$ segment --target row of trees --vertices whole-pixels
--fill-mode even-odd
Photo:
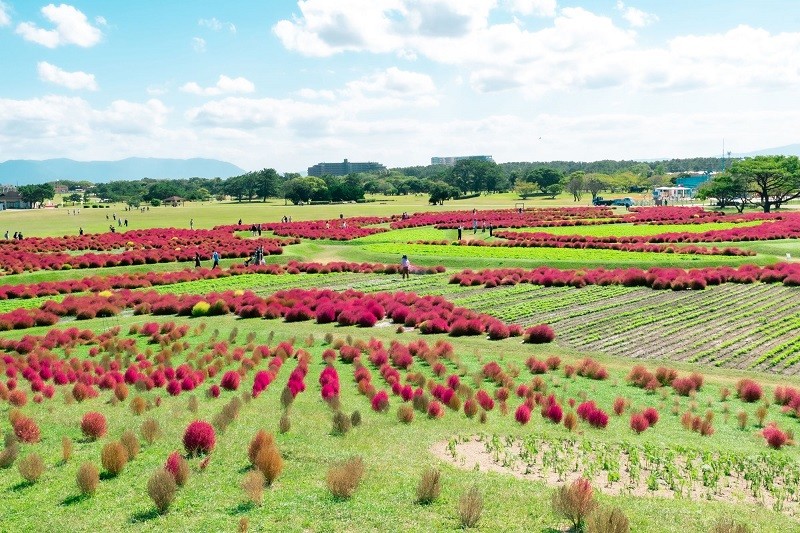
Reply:
[[[701,199],[714,198],[722,208],[733,204],[741,213],[747,205],[757,206],[767,212],[777,208],[789,201],[800,197],[800,163],[797,156],[758,156],[753,158],[735,161],[728,171],[719,174],[699,188],[698,195]]]

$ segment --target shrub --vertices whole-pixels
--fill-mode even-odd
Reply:
[[[122,435],[120,439],[121,444],[125,447],[129,460],[134,460],[138,454],[140,449],[140,444],[138,439],[135,434],[132,430],[126,430]]]
[[[93,411],[85,414],[82,419],[80,426],[84,436],[91,440],[95,440],[104,436],[107,431],[107,424],[105,416],[98,412]]]
[[[565,427],[568,431],[573,432],[577,427],[577,418],[574,412],[570,411],[564,416],[563,423]]]
[[[99,483],[99,470],[92,462],[84,462],[79,468],[76,475],[76,483],[81,494],[88,495],[94,494]]]
[[[483,497],[477,486],[472,486],[469,490],[463,493],[459,499],[459,519],[462,528],[470,528],[476,526],[480,518],[483,508]]]
[[[614,400],[613,407],[613,411],[617,416],[621,416],[624,412],[629,402],[624,398],[618,397]]]
[[[158,512],[162,513],[166,512],[173,501],[177,491],[177,486],[174,477],[163,468],[158,468],[148,481],[147,488],[148,494],[153,501]]]
[[[121,473],[128,460],[128,456],[125,447],[119,441],[113,441],[108,443],[102,448],[101,455],[101,463],[103,467],[110,475],[115,476]]]
[[[351,419],[352,425],[353,427],[357,427],[361,425],[362,419],[360,412],[361,411],[355,410],[351,415]]]
[[[234,391],[238,389],[240,383],[241,375],[236,371],[231,370],[224,374],[220,384],[223,389],[230,391]]]
[[[334,497],[340,499],[345,499],[350,498],[357,488],[364,474],[364,464],[361,457],[353,457],[345,461],[332,465],[329,469],[327,474],[326,481],[328,488]]]
[[[371,401],[371,405],[373,410],[379,412],[385,412],[389,407],[389,400],[387,392],[385,390],[381,390],[376,393],[373,397]]]
[[[400,422],[407,424],[412,422],[414,417],[414,410],[412,406],[407,404],[403,404],[398,407],[397,413],[397,417]]]
[[[463,408],[466,416],[471,419],[477,414],[479,407],[476,401],[470,398],[464,404]]]
[[[271,486],[281,473],[283,469],[283,459],[277,447],[273,444],[262,447],[259,451],[256,457],[255,466],[263,475],[267,486]]]
[[[619,508],[599,508],[589,516],[587,524],[587,533],[628,533],[630,529],[628,518],[625,515]]]
[[[208,315],[211,305],[204,301],[197,302],[192,308],[191,315],[194,317],[199,317]]]
[[[577,531],[582,531],[587,518],[597,506],[593,496],[593,490],[590,481],[584,478],[580,478],[572,482],[569,486],[565,485],[556,490],[552,498],[552,503],[555,513],[567,519],[571,524],[573,529]]]
[[[423,505],[432,503],[434,501],[439,497],[441,490],[441,473],[438,469],[432,468],[424,470],[419,482],[416,493],[416,502]]]
[[[552,342],[555,338],[555,333],[550,326],[543,324],[539,324],[539,325],[528,328],[523,335],[523,342],[535,344],[539,344]]]
[[[190,474],[190,470],[188,461],[176,451],[173,451],[168,457],[163,469],[170,473],[174,479],[177,486],[180,487],[184,486]]]
[[[5,469],[11,467],[17,458],[19,453],[19,443],[15,440],[8,443],[5,448],[0,454],[0,468]]]
[[[43,473],[45,467],[44,462],[39,454],[34,452],[21,459],[18,465],[19,472],[28,483],[35,483]]]
[[[190,423],[186,429],[183,438],[184,447],[187,453],[191,456],[210,453],[215,448],[215,435],[214,428],[207,422],[201,420],[197,420]]]
[[[137,396],[133,398],[133,399],[130,405],[131,411],[136,415],[141,415],[145,411],[147,407],[147,403],[145,399],[141,396]]]
[[[161,438],[163,434],[159,424],[154,418],[149,418],[143,422],[140,427],[140,432],[143,438],[148,445],[152,445],[157,440]]]
[[[274,445],[274,436],[270,433],[263,429],[259,429],[251,440],[248,447],[248,458],[251,464],[255,466],[257,454],[263,447],[267,446]]]
[[[737,421],[740,429],[744,430],[746,427],[748,419],[748,414],[744,411],[740,411],[737,415]]]
[[[340,411],[336,411],[332,418],[332,433],[336,435],[343,435],[350,431],[352,427],[352,422],[349,416]]]
[[[524,425],[528,423],[530,419],[531,415],[531,409],[527,404],[523,403],[517,409],[515,413],[515,417],[516,421],[522,425]]]
[[[251,502],[256,505],[261,505],[263,498],[265,479],[264,475],[258,470],[251,470],[245,474],[241,484],[243,490]]]
[[[73,452],[73,443],[71,439],[66,436],[62,436],[62,462],[67,463],[71,459]]]

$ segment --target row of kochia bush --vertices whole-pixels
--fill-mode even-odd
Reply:
[[[90,276],[85,278],[42,282],[27,284],[7,284],[0,286],[0,300],[49,296],[64,294],[87,292],[100,292],[119,289],[133,289],[182,283],[201,280],[211,280],[247,274],[282,275],[294,275],[304,273],[315,274],[348,273],[371,274],[398,274],[399,264],[340,262],[321,263],[317,262],[300,262],[293,260],[285,264],[273,264],[245,266],[241,265],[233,265],[225,269],[200,268],[161,272],[157,271],[139,272],[109,276]],[[425,273],[440,273],[446,271],[442,265],[424,268]]]
[[[264,255],[281,254],[283,246],[299,243],[298,239],[259,238],[255,239],[242,239],[231,232],[219,230],[190,230],[170,228],[156,228],[145,230],[135,230],[123,233],[108,233],[77,236],[51,237],[42,238],[32,237],[14,241],[0,241],[0,268],[11,273],[20,273],[24,271],[106,267],[175,262],[187,262],[195,259],[195,254],[199,253],[202,260],[210,260],[213,252],[217,251],[221,258],[249,257],[257,246],[263,247]],[[78,256],[75,251],[86,251]]]
[[[423,334],[448,333],[453,336],[488,334],[492,340],[523,335],[522,327],[515,325],[507,325],[493,317],[455,306],[441,296],[422,296],[403,292],[366,294],[352,290],[344,291],[295,289],[277,292],[265,298],[248,291],[230,291],[205,295],[186,295],[160,294],[154,291],[132,291],[127,289],[115,292],[108,291],[89,295],[68,295],[60,303],[50,299],[36,309],[18,309],[0,316],[0,330],[21,329],[58,323],[59,317],[74,316],[80,320],[118,315],[122,309],[133,309],[135,314],[194,316],[224,315],[232,312],[242,318],[284,319],[287,323],[314,320],[318,323],[337,323],[344,326],[370,327],[385,319],[406,327],[417,327]]]
[[[770,213],[727,214],[721,212],[707,211],[700,207],[639,207],[623,214],[617,214],[609,207],[564,207],[562,208],[539,208],[519,210],[515,209],[493,210],[470,210],[416,213],[405,219],[395,220],[390,226],[395,229],[435,225],[439,229],[454,229],[461,226],[465,229],[472,229],[474,220],[480,228],[491,225],[495,228],[561,227],[618,224],[645,224],[662,225],[685,224],[700,224],[721,222],[738,223],[762,220],[767,221],[781,221],[793,215]]]
[[[574,270],[564,270],[548,267],[541,267],[529,270],[519,268],[489,269],[477,271],[466,270],[451,276],[450,283],[465,286],[478,286],[483,285],[487,287],[508,286],[524,283],[546,286],[562,286],[583,287],[587,285],[619,285],[629,287],[647,287],[658,290],[668,289],[675,290],[701,290],[710,285],[718,285],[724,283],[782,283],[786,286],[800,286],[800,263],[777,263],[767,266],[743,265],[739,267],[714,267],[684,270],[679,268],[665,268],[655,267],[645,270],[637,268],[609,269],[602,268]]]
[[[387,231],[386,227],[377,227],[377,225],[389,222],[392,218],[386,217],[371,217],[363,216],[325,220],[327,219],[304,221],[282,222],[265,222],[258,224],[263,230],[272,231],[275,235],[311,239],[320,239],[345,241]],[[251,228],[252,224],[218,226],[213,229],[229,231],[245,231]]]
[[[440,240],[429,241],[421,240],[410,242],[410,244],[435,245],[450,245],[475,247],[530,248],[539,248],[598,249],[633,252],[708,255],[741,256],[753,256],[757,253],[747,250],[730,247],[723,248],[699,246],[678,246],[661,244],[608,242],[587,240],[568,240],[550,237],[558,237],[543,233],[517,235],[533,235],[529,238],[519,238],[507,240],[486,241],[480,240],[468,240],[454,241]],[[503,237],[500,231],[494,236]]]

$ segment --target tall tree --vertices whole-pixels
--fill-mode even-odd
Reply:
[[[607,182],[603,180],[603,175],[599,174],[595,174],[585,180],[586,190],[591,193],[593,201],[597,196],[599,192],[600,192],[608,187]]]
[[[740,213],[743,212],[749,197],[747,180],[742,176],[735,176],[727,172],[716,175],[697,190],[697,198],[702,200],[714,198],[719,206],[724,208],[729,205],[734,205]]]
[[[262,202],[266,201],[267,197],[273,197],[277,195],[279,177],[276,171],[272,168],[266,168],[255,173],[256,188],[258,196],[262,198]]]
[[[581,200],[585,185],[585,173],[582,171],[577,171],[570,174],[567,180],[566,188],[573,196],[573,200],[576,202]]]
[[[559,170],[548,167],[539,167],[529,170],[526,174],[525,181],[536,183],[542,192],[546,192],[547,188],[553,185],[561,183],[565,175]]]
[[[772,207],[779,208],[785,202],[800,197],[800,163],[797,156],[759,156],[734,162],[730,169],[730,174],[736,178],[742,177],[748,184],[748,191],[753,197],[751,201],[762,208],[765,213],[771,211]]]

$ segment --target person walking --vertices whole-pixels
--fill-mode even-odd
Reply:
[[[463,228],[460,224],[458,227],[457,234],[457,240],[460,241],[462,240],[462,232]]]
[[[193,230],[193,219],[194,218],[190,219],[190,230]]]
[[[219,265],[219,260],[220,258],[218,252],[215,250],[212,255],[212,260],[213,264],[212,269],[216,269]]]
[[[405,279],[409,278],[410,262],[407,255],[403,255],[401,259],[401,279]]]
[[[201,260],[199,252],[196,252],[195,255],[195,266],[196,268],[200,268],[201,266]]]
[[[79,236],[83,236],[84,232],[84,231],[81,226],[81,228],[79,228]]]

